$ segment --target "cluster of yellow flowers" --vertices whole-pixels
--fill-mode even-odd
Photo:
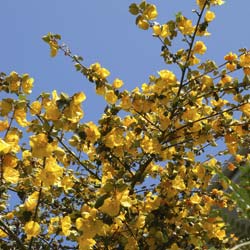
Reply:
[[[132,4],[129,11],[137,17],[136,22],[140,29],[152,29],[154,36],[161,39],[163,43],[162,55],[167,64],[176,64],[181,73],[180,77],[175,71],[164,68],[149,77],[149,81],[130,91],[122,89],[123,81],[117,77],[109,84],[108,79],[110,72],[98,62],[86,67],[80,64],[78,59],[67,52],[66,55],[73,59],[86,77],[95,84],[97,94],[102,96],[107,102],[107,106],[97,124],[91,121],[83,122],[84,113],[81,105],[86,98],[84,92],[79,92],[70,97],[64,93],[43,93],[33,102],[27,101],[27,95],[31,93],[34,80],[27,73],[21,76],[14,72],[0,78],[1,91],[18,95],[17,100],[11,96],[0,101],[0,132],[4,135],[0,139],[0,184],[3,191],[0,195],[0,238],[13,239],[11,223],[15,223],[16,230],[21,233],[14,238],[19,244],[49,248],[53,242],[63,244],[63,240],[74,242],[80,250],[105,249],[123,249],[128,250],[185,249],[189,246],[205,249],[214,245],[224,250],[234,241],[227,237],[226,224],[213,208],[232,209],[234,204],[223,190],[214,189],[207,191],[213,176],[217,173],[221,173],[221,163],[211,156],[202,162],[198,160],[200,155],[208,146],[216,147],[218,138],[224,142],[225,149],[222,153],[235,156],[235,162],[227,165],[231,172],[240,164],[250,158],[237,153],[239,148],[249,141],[250,103],[245,91],[249,89],[247,82],[250,70],[250,54],[246,50],[239,56],[231,52],[225,56],[225,63],[220,66],[209,60],[200,64],[200,60],[195,56],[205,54],[207,49],[203,41],[194,38],[207,35],[207,25],[215,18],[215,14],[207,8],[204,16],[203,25],[194,26],[191,20],[178,13],[176,20],[161,25],[153,22],[158,16],[156,6],[143,1],[140,5]],[[61,36],[50,34],[43,39],[50,45],[52,58],[62,48],[58,43]],[[176,52],[170,51],[170,43],[179,33],[184,39],[188,49],[181,49]],[[7,207],[10,195],[8,190],[16,192],[20,200],[11,212]],[[212,5],[221,5],[224,1],[216,0],[196,0],[197,4],[201,10],[208,6],[208,1]],[[241,68],[244,74],[244,84],[239,83],[231,76],[234,71]],[[23,132],[31,133],[27,139],[30,143],[22,144]],[[229,187],[230,182],[226,178],[220,183],[225,190]],[[25,239],[23,243],[18,241],[19,236]],[[149,179],[153,184],[149,185]]]

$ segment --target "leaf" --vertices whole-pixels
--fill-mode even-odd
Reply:
[[[139,14],[139,8],[137,4],[134,3],[129,6],[129,11],[132,15],[136,15]]]
[[[104,194],[106,195],[103,195],[97,199],[96,204],[95,202],[95,207],[96,209],[102,206],[106,198],[107,199],[109,196],[109,194]]]

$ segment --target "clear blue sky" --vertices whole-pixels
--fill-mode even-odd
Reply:
[[[126,89],[131,89],[147,81],[149,75],[154,74],[159,70],[167,67],[159,56],[161,46],[158,40],[153,38],[150,32],[139,30],[135,25],[135,17],[128,12],[128,6],[134,1],[126,0],[93,0],[89,1],[83,0],[66,1],[62,0],[45,0],[41,1],[27,0],[7,0],[0,3],[1,12],[0,19],[1,28],[0,65],[0,71],[8,73],[13,70],[21,74],[28,73],[35,78],[34,97],[38,96],[41,91],[51,91],[55,89],[71,94],[82,90],[88,95],[84,107],[86,116],[85,121],[92,120],[96,121],[102,112],[104,103],[101,97],[96,97],[93,87],[80,74],[76,72],[70,60],[61,55],[55,58],[50,58],[48,46],[41,40],[42,36],[49,32],[62,34],[62,40],[69,45],[73,53],[84,56],[86,65],[99,61],[105,67],[111,71],[110,81],[117,77],[124,80]],[[236,51],[241,47],[249,47],[250,35],[248,24],[249,20],[250,0],[227,0],[225,5],[215,8],[216,19],[211,25],[209,30],[213,35],[204,40],[208,47],[207,55],[221,63],[225,54],[230,51]],[[155,3],[159,8],[159,21],[163,22],[173,18],[175,13],[181,10],[188,17],[195,15],[190,11],[195,5],[195,0],[153,0],[149,3]]]

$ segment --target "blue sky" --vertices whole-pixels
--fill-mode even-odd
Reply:
[[[152,37],[150,31],[142,31],[135,26],[135,17],[128,12],[128,6],[134,1],[126,0],[93,0],[89,1],[81,0],[66,1],[62,0],[45,0],[41,1],[27,0],[7,0],[0,3],[1,12],[0,19],[2,33],[0,51],[0,71],[8,73],[13,70],[21,74],[28,73],[35,78],[35,84],[33,94],[34,99],[42,91],[50,92],[55,89],[71,94],[82,90],[88,95],[84,106],[85,114],[85,121],[92,120],[96,121],[102,112],[104,103],[101,97],[96,96],[92,85],[78,73],[74,69],[70,60],[62,55],[50,59],[48,46],[41,40],[42,36],[49,32],[61,34],[64,42],[69,45],[73,53],[83,56],[86,66],[98,61],[111,71],[110,81],[117,77],[124,80],[126,88],[130,90],[146,82],[150,74],[154,74],[159,70],[167,67],[159,55],[161,46],[158,40]],[[245,47],[249,48],[250,34],[248,26],[249,20],[250,0],[227,0],[225,5],[215,8],[216,18],[209,28],[212,35],[204,40],[208,48],[207,57],[214,59],[219,63],[223,61],[223,56],[230,51],[236,52],[238,48]],[[159,11],[159,22],[169,21],[178,11],[182,11],[188,17],[195,17],[191,11],[195,6],[195,0],[153,0],[149,3],[157,4]]]

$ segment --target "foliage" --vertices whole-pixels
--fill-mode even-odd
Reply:
[[[0,101],[0,130],[2,134],[0,145],[1,174],[0,179],[0,225],[1,249],[118,249],[122,250],[153,249],[225,249],[234,244],[236,238],[227,234],[226,225],[214,208],[233,209],[234,203],[225,190],[232,184],[222,176],[222,189],[207,190],[215,174],[220,174],[222,163],[215,158],[220,154],[236,156],[239,162],[248,160],[249,155],[238,155],[238,149],[249,146],[249,136],[250,108],[249,95],[250,53],[241,48],[239,56],[231,52],[226,55],[222,64],[218,66],[212,60],[202,61],[197,56],[202,55],[207,51],[204,41],[195,38],[208,36],[208,25],[216,16],[209,8],[223,4],[223,0],[197,0],[197,8],[194,12],[196,23],[178,12],[175,19],[162,24],[155,22],[158,13],[156,6],[145,1],[130,5],[129,10],[136,18],[136,25],[143,30],[150,30],[155,38],[160,41],[162,47],[161,56],[167,64],[176,66],[179,71],[178,75],[167,69],[159,70],[156,75],[149,76],[149,82],[131,91],[122,90],[123,83],[122,79],[107,80],[111,72],[97,63],[87,66],[83,65],[83,58],[72,54],[67,46],[60,43],[61,37],[50,33],[43,37],[44,41],[49,44],[52,58],[61,51],[72,60],[77,71],[84,75],[95,87],[97,94],[102,96],[108,103],[98,123],[81,121],[84,115],[82,104],[86,98],[83,92],[76,93],[72,96],[54,91],[50,93],[41,93],[35,101],[29,99],[34,80],[27,74],[21,75],[15,72],[8,74],[2,73],[0,78],[1,90],[7,96]],[[174,52],[173,44],[177,38],[183,39],[183,48]],[[232,75],[236,71],[242,72],[242,80],[235,79]],[[213,147],[214,154],[206,157],[206,149]],[[10,209],[9,204],[13,203],[13,199],[17,199],[14,208]]]

